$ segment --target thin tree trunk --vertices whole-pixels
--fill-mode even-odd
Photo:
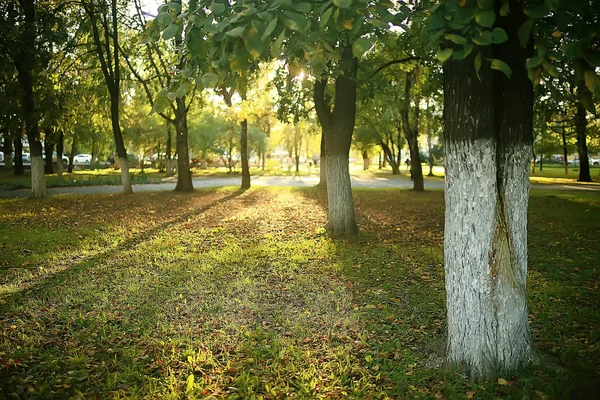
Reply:
[[[59,178],[61,178],[63,174],[64,170],[64,165],[62,157],[63,157],[64,147],[64,133],[61,129],[58,136],[56,149],[57,155],[57,173]]]
[[[380,141],[380,145],[384,151],[383,166],[384,168],[386,165],[386,161],[389,163],[392,169],[392,174],[395,175],[399,175],[400,173],[400,164],[395,158],[390,147],[385,143]]]
[[[575,127],[577,135],[577,140],[579,160],[579,173],[578,182],[592,182],[590,171],[588,154],[587,143],[587,135],[586,130],[587,126],[586,109],[579,101],[576,104]],[[579,90],[585,90],[582,85]]]
[[[241,120],[241,136],[240,141],[241,163],[242,176],[241,183],[241,189],[245,190],[250,188],[251,184],[250,177],[248,155],[248,124],[247,119]]]
[[[529,192],[529,163],[532,147],[533,90],[525,68],[525,61],[531,52],[520,47],[516,32],[525,19],[521,4],[516,0],[511,0],[509,17],[499,18],[498,25],[508,31],[508,41],[493,48],[491,54],[484,54],[507,62],[514,74],[510,80],[500,73],[484,67],[480,70],[481,82],[476,78],[473,62],[474,54],[460,62],[451,61],[444,65],[444,132],[446,155],[445,277],[446,281],[448,326],[448,363],[452,366],[466,369],[474,379],[490,379],[502,370],[512,370],[533,360],[534,356],[529,328],[526,295],[527,249],[527,208]],[[496,1],[496,9],[500,7],[500,1]]]
[[[71,151],[69,155],[68,173],[72,173],[74,168],[74,158],[75,156],[78,152],[78,138],[77,134],[74,134],[74,135],[71,147]]]
[[[3,141],[3,149],[5,168],[7,170],[13,168],[12,149],[12,141],[10,133],[9,135],[9,130],[4,132]]]
[[[177,172],[177,183],[175,189],[178,192],[189,192],[194,190],[191,175],[189,160],[188,133],[187,118],[187,114],[185,102],[185,98],[177,98],[176,101],[177,106],[175,119],[176,131],[176,144],[178,157],[177,162],[178,171]]]
[[[563,152],[564,162],[565,174],[567,177],[568,173],[568,160],[567,162],[568,152],[566,138],[565,129],[563,124],[561,131],[562,140],[563,148]]]
[[[52,157],[54,150],[54,144],[50,141],[46,140],[44,148],[45,160],[44,171],[45,169],[45,174],[52,174],[54,173],[53,162],[53,157]]]
[[[320,145],[319,168],[319,182],[317,186],[323,188],[327,188],[327,177],[326,173],[327,165],[327,157],[325,143],[325,137],[326,133],[324,129],[322,132]]]
[[[14,176],[24,176],[24,168],[22,154],[23,156],[23,147],[22,142],[20,137],[16,137],[13,139],[14,141],[15,156],[14,163]]]

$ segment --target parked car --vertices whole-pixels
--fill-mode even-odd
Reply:
[[[66,166],[69,164],[69,157],[63,154],[61,158],[62,160],[63,165]],[[57,152],[53,152],[52,156],[53,162],[54,163],[58,162],[57,161]],[[45,153],[44,152],[43,157],[44,161],[46,157]]]
[[[77,154],[73,159],[73,164],[76,165],[81,165],[83,164],[88,165],[91,163],[92,155],[88,154]]]
[[[588,157],[590,167],[591,166],[596,166],[600,165],[600,159],[595,159],[591,157]],[[569,164],[576,166],[580,165],[580,159],[577,157],[570,161],[569,160]]]

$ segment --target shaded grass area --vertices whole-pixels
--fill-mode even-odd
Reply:
[[[316,189],[277,188],[238,192],[229,189],[197,191],[188,195],[168,193],[92,196],[65,196],[41,201],[11,200],[0,203],[1,258],[0,265],[0,397],[47,398],[197,398],[213,396],[227,398],[516,398],[586,398],[595,393],[600,362],[597,236],[600,226],[600,196],[593,193],[532,192],[531,204],[529,299],[532,331],[537,347],[553,361],[519,375],[505,374],[500,381],[484,385],[472,383],[459,374],[441,369],[442,358],[432,345],[445,329],[443,266],[443,192],[418,193],[395,190],[364,190],[354,192],[362,234],[355,240],[331,240],[321,228],[325,221],[324,194]]]

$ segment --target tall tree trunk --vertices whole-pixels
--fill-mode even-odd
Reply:
[[[94,170],[97,168],[98,150],[98,146],[97,141],[93,139],[91,149],[92,147],[91,156],[92,156],[90,162],[90,170]]]
[[[187,118],[187,112],[185,102],[185,98],[176,98],[176,106],[177,104],[175,121],[176,131],[176,144],[178,157],[177,162],[178,169],[177,174],[177,183],[175,189],[178,192],[189,192],[194,190],[191,175],[189,160],[188,133]]]
[[[64,133],[61,129],[58,134],[56,150],[57,154],[57,174],[59,178],[62,177],[64,170],[64,165],[62,157],[63,157],[64,147]]]
[[[22,142],[20,137],[14,137],[14,147],[15,151],[14,168],[14,176],[24,176],[24,168],[22,154],[23,156],[23,147]]]
[[[111,122],[115,144],[120,166],[124,194],[128,194],[133,193],[127,160],[127,154],[123,139],[119,121],[120,103],[120,64],[118,34],[117,0],[111,0],[111,22],[104,25],[104,36],[108,39],[103,42],[100,37],[95,6],[94,2],[88,2],[83,4],[86,12],[89,16],[96,50],[106,84],[110,97],[110,106]],[[112,39],[112,47],[108,42]]]
[[[46,140],[44,145],[45,163],[44,170],[45,168],[45,174],[54,174],[53,161],[54,143],[50,142],[51,141]]]
[[[567,159],[568,155],[567,143],[566,139],[565,128],[563,124],[561,131],[563,150],[564,163],[565,173],[566,177],[568,174],[568,163]]]
[[[586,130],[587,126],[586,109],[579,101],[576,104],[575,127],[577,135],[577,140],[579,160],[579,173],[578,182],[592,182],[590,171],[587,144],[587,135]],[[586,90],[582,86],[579,90]]]
[[[78,150],[78,135],[74,134],[71,147],[71,151],[69,154],[68,173],[72,173],[74,168],[74,158],[76,154],[77,156]]]
[[[326,173],[327,165],[327,154],[325,141],[326,131],[322,130],[321,140],[320,145],[319,168],[319,182],[317,186],[323,188],[327,188],[327,177]]]
[[[418,144],[419,112],[419,95],[416,96],[414,107],[414,116],[412,122],[410,116],[410,106],[412,93],[411,90],[416,80],[417,72],[417,67],[411,71],[406,73],[405,92],[404,104],[401,110],[401,115],[403,128],[406,139],[409,146],[411,163],[410,168],[411,180],[413,180],[413,190],[418,191],[424,191],[424,182]]]
[[[428,176],[430,177],[434,176],[433,171],[432,173],[433,168],[434,160],[432,152],[432,139],[430,130],[429,129],[427,134],[428,154],[428,163],[429,169]]]
[[[450,61],[444,65],[444,133],[446,153],[445,230],[444,237],[448,327],[448,361],[450,365],[464,368],[476,379],[489,379],[502,370],[511,370],[532,361],[534,356],[528,322],[526,291],[527,253],[527,208],[529,192],[529,161],[532,149],[533,90],[525,68],[525,61],[531,52],[521,47],[517,39],[517,31],[525,19],[520,1],[510,0],[510,16],[499,18],[498,23],[508,34],[508,41],[492,48],[491,54],[483,55],[504,60],[511,68],[514,76],[510,79],[485,67],[480,70],[481,83],[476,77],[473,65],[474,54],[460,62]],[[501,1],[497,0],[496,9],[500,7]]]
[[[5,167],[6,170],[13,168],[12,149],[12,140],[8,130],[7,129],[4,133],[3,138],[3,151]]]
[[[24,15],[24,26],[22,30],[23,40],[23,44],[20,49],[20,58],[14,63],[18,72],[17,77],[23,93],[22,107],[26,133],[30,146],[31,168],[31,198],[41,198],[46,197],[47,191],[42,154],[42,146],[40,141],[39,122],[36,114],[34,96],[33,91],[34,85],[32,72],[35,66],[34,55],[36,50],[35,39],[36,35],[35,16],[35,5],[34,0],[24,0],[20,2],[23,9]]]
[[[328,222],[326,226],[327,231],[334,235],[341,235],[352,236],[358,234],[358,228],[356,223],[349,170],[349,153],[355,121],[356,107],[356,81],[357,59],[353,57],[351,46],[347,44],[342,50],[341,66],[343,71],[336,79],[335,86],[335,99],[334,108],[331,118],[330,130],[326,136],[327,164],[326,171],[328,206]]]
[[[241,183],[241,189],[245,190],[250,188],[251,184],[251,180],[250,176],[248,156],[248,122],[246,118],[241,121],[241,136],[240,141],[241,163],[242,176]]]

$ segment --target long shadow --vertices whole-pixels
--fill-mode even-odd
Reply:
[[[84,260],[49,277],[34,284],[28,288],[14,293],[4,298],[5,304],[0,305],[0,311],[5,311],[11,307],[21,298],[31,293],[50,288],[56,287],[71,277],[75,276],[84,272],[91,266],[102,261],[104,259],[115,255],[121,252],[133,249],[136,246],[150,239],[157,233],[165,229],[187,221],[188,219],[202,214],[216,206],[222,204],[242,195],[246,191],[243,189],[238,189],[237,191],[203,207],[187,212],[134,236],[115,247]]]

